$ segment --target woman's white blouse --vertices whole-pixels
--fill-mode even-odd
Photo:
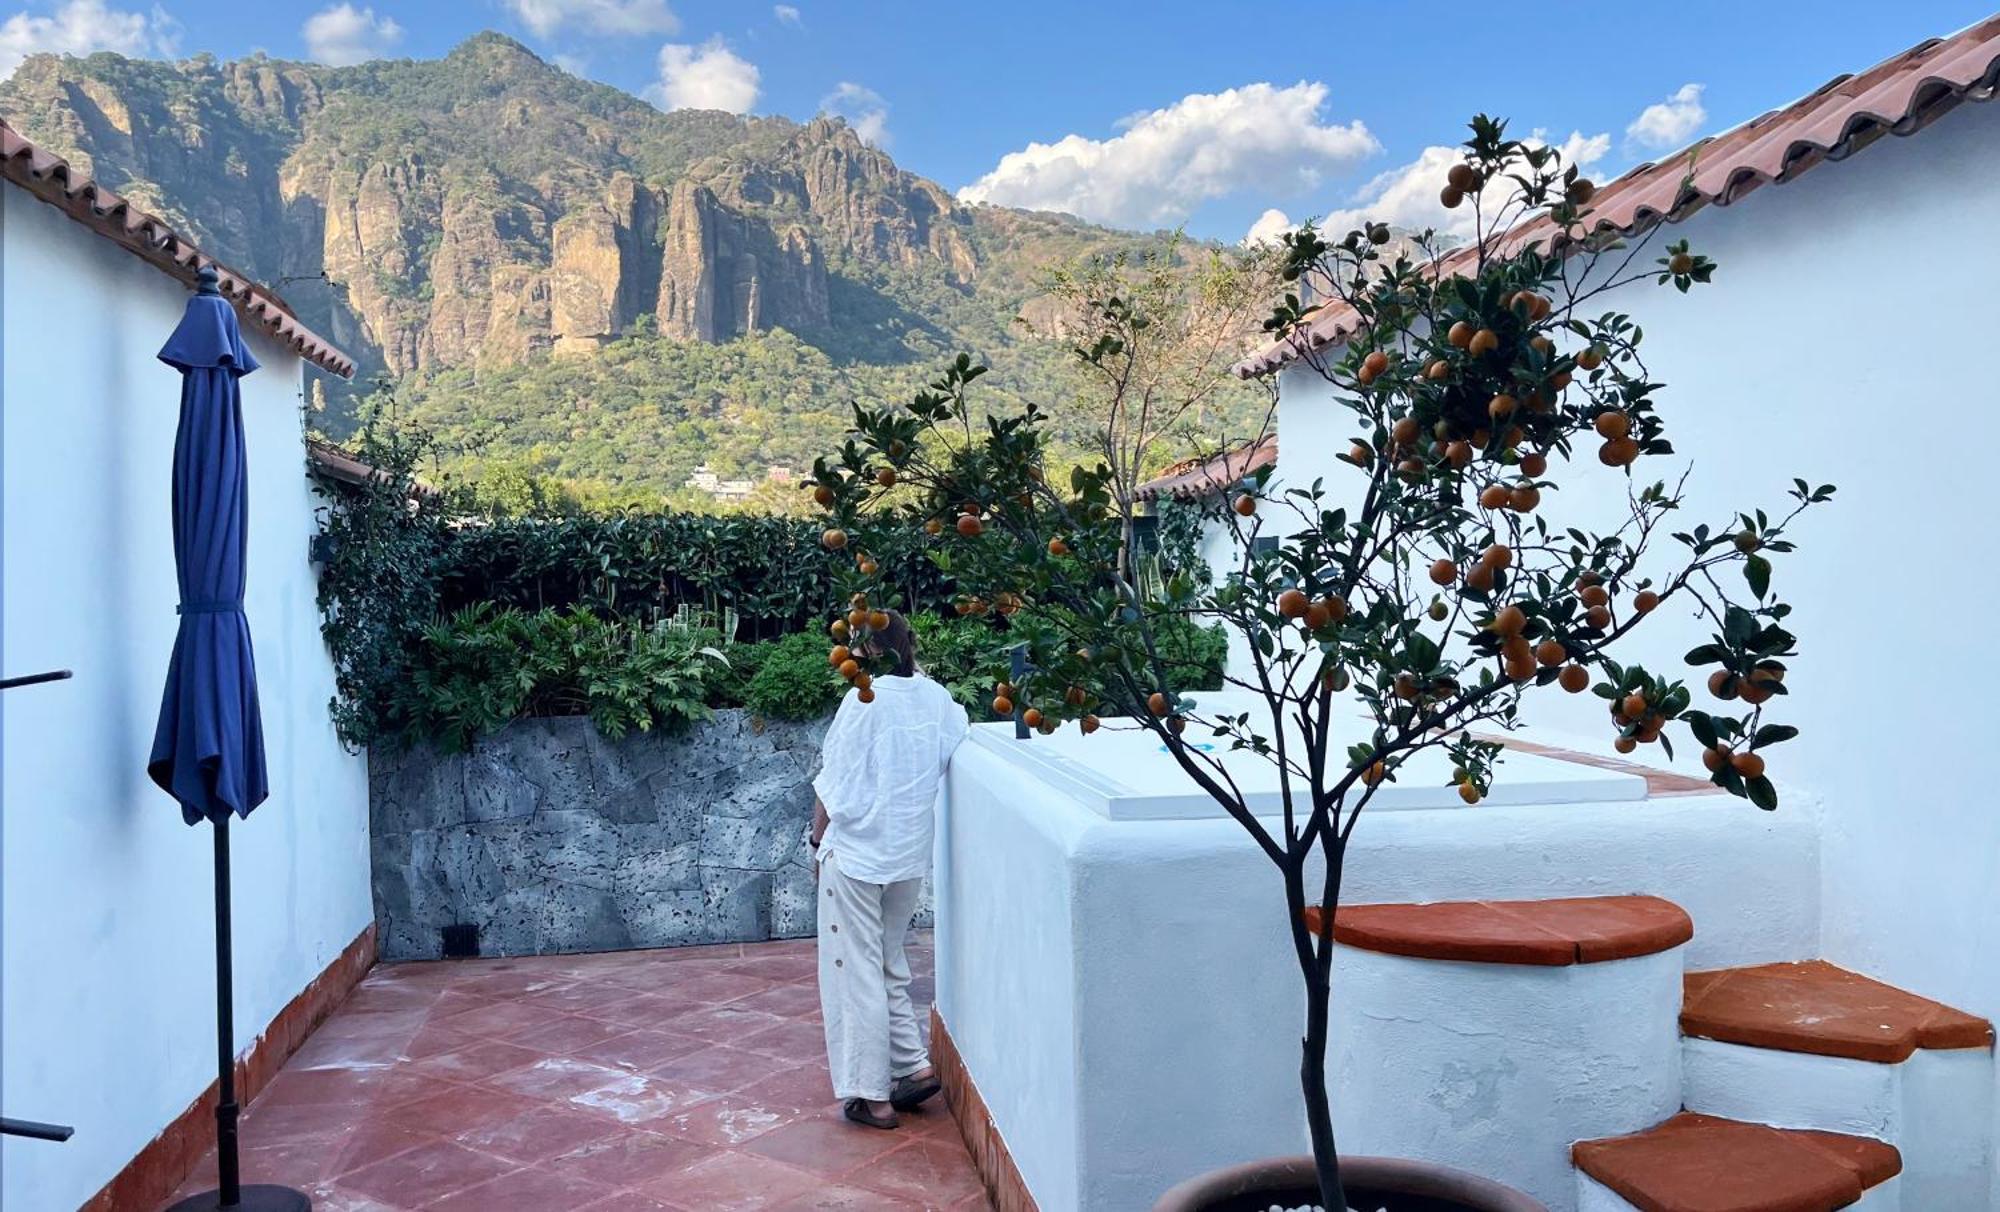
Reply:
[[[883,884],[924,877],[931,865],[935,806],[950,756],[969,728],[968,715],[940,685],[919,673],[911,677],[886,676],[873,679],[875,702],[863,704],[853,689],[845,696],[823,741],[822,766],[813,786],[830,819],[818,855],[838,854],[841,873],[864,882]]]

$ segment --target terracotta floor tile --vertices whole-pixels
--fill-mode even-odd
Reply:
[[[916,1146],[896,1132],[862,1127],[830,1113],[806,1118],[759,1137],[744,1147],[745,1151],[792,1165],[828,1178],[845,1175],[878,1160],[889,1151]]]
[[[733,1152],[720,1152],[684,1169],[641,1187],[642,1193],[660,1198],[678,1207],[705,1212],[760,1212],[775,1208],[820,1185],[821,1180],[813,1174],[767,1158]]]
[[[441,1019],[441,1024],[455,1031],[482,1038],[502,1038],[543,1025],[549,1020],[546,1009],[516,1001],[490,1002]]]
[[[568,1104],[582,1110],[609,1117],[626,1126],[645,1126],[704,1101],[719,1096],[721,1092],[688,1082],[677,1081],[646,1074],[624,1074],[617,1080],[599,1088],[571,1096]]]
[[[605,1087],[631,1076],[623,1071],[573,1057],[549,1056],[523,1067],[507,1071],[485,1080],[480,1084],[490,1088],[504,1090],[540,1101],[564,1100]]]
[[[796,1018],[820,1011],[820,999],[816,984],[806,983],[777,986],[760,993],[750,995],[731,1004],[739,1008],[757,1010],[787,1018]]]
[[[739,1088],[736,1093],[746,1097],[801,1109],[815,1110],[830,1107],[834,1102],[834,1093],[830,1077],[822,1057],[809,1062],[798,1063]]]
[[[526,1208],[586,1212],[787,1212],[985,1208],[981,1192],[960,1197],[970,1165],[946,1108],[909,1114],[897,1133],[870,1133],[839,1121],[824,1063],[812,939],[790,943],[664,951],[379,965],[247,1109],[243,1123],[246,1176],[308,1190],[318,1212],[419,1212]],[[183,1195],[214,1187],[213,1155],[191,1173]]]
[[[826,1037],[822,1024],[791,1020],[749,1036],[733,1045],[740,1049],[786,1061],[809,1059],[824,1059],[826,1052]]]
[[[579,1209],[576,1212],[678,1212],[665,1204],[634,1191],[623,1191]]]
[[[667,1062],[712,1046],[704,1041],[691,1037],[647,1029],[625,1031],[589,1046],[577,1049],[572,1055],[576,1058],[620,1069],[647,1071]]]
[[[769,1076],[775,1068],[770,1058],[726,1046],[712,1045],[652,1067],[648,1072],[672,1080],[683,1080],[706,1086],[720,1092],[728,1092]]]
[[[692,1011],[678,1016],[659,1025],[664,1029],[705,1039],[715,1043],[731,1044],[786,1021],[778,1016],[725,1004]]]
[[[972,1195],[983,1193],[983,1186],[964,1147],[928,1140],[892,1151],[866,1163],[846,1176],[845,1182],[867,1186],[910,1201],[925,1209],[944,1209]]]
[[[708,1004],[651,992],[637,992],[628,990],[622,998],[580,1012],[587,1017],[627,1028],[657,1029],[686,1013],[707,1008]]]
[[[478,1086],[455,1085],[434,1095],[393,1108],[386,1114],[390,1122],[414,1131],[447,1136],[501,1122],[519,1115],[537,1105],[536,1101],[511,1092]]]
[[[930,1205],[910,1202],[873,1190],[843,1185],[831,1185],[820,1187],[779,1207],[776,1212],[921,1212]]]
[[[726,1095],[697,1104],[661,1119],[648,1126],[653,1130],[720,1148],[741,1146],[766,1133],[796,1121],[812,1113],[784,1105],[767,1103],[735,1095]]]
[[[719,972],[701,976],[663,988],[659,992],[697,1001],[716,1004],[727,1003],[749,995],[767,990],[777,982],[742,972],[739,965],[736,970]]]
[[[361,1194],[405,1207],[419,1207],[519,1168],[515,1164],[446,1142],[437,1142],[406,1152],[341,1176],[341,1185]]]
[[[618,1135],[622,1129],[602,1118],[560,1106],[534,1107],[511,1118],[474,1127],[455,1134],[453,1139],[461,1145],[527,1165]]]
[[[473,1042],[463,1047],[404,1063],[409,1071],[447,1080],[470,1083],[526,1066],[544,1058],[542,1053],[506,1042],[486,1040]]]
[[[570,1055],[582,1049],[630,1029],[600,1020],[573,1015],[565,1015],[538,1026],[509,1036],[505,1042],[555,1055]]]
[[[562,1153],[537,1167],[561,1175],[622,1189],[656,1182],[659,1178],[712,1156],[715,1151],[697,1144],[641,1130],[627,1129],[582,1147]]]
[[[552,1212],[573,1207],[613,1193],[611,1188],[576,1178],[531,1168],[517,1171],[469,1188],[426,1206],[426,1212]]]

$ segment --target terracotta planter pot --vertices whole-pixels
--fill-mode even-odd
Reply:
[[[1364,1156],[1341,1158],[1341,1177],[1351,1207],[1361,1212],[1549,1212],[1544,1204],[1499,1183],[1444,1166],[1418,1161]],[[1287,1209],[1320,1202],[1316,1173],[1311,1157],[1287,1157],[1247,1163],[1198,1176],[1173,1188],[1156,1203],[1154,1212],[1266,1212],[1274,1205]]]

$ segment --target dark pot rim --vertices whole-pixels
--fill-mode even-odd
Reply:
[[[1549,1212],[1544,1204],[1512,1188],[1481,1176],[1439,1164],[1409,1159],[1349,1155],[1340,1159],[1343,1185],[1372,1192],[1439,1200],[1462,1206],[1465,1212]],[[1154,1212],[1205,1212],[1240,1200],[1268,1198],[1261,1208],[1299,1198],[1298,1192],[1309,1191],[1313,1202],[1317,1202],[1317,1173],[1312,1157],[1296,1156],[1264,1159],[1223,1168],[1191,1178],[1168,1191],[1154,1207]]]

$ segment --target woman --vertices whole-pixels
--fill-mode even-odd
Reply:
[[[872,679],[873,702],[862,702],[859,689],[848,691],[825,738],[812,835],[818,874],[819,985],[832,1083],[848,1119],[872,1128],[895,1128],[898,1110],[911,1110],[937,1093],[941,1084],[930,1064],[909,994],[910,972],[904,944],[932,853],[934,806],[949,757],[968,729],[967,713],[917,667],[912,632],[902,615],[889,611],[889,625],[880,631],[868,655],[893,654],[894,673]]]

